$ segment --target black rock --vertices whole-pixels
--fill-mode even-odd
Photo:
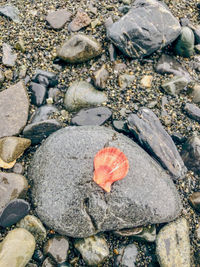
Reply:
[[[200,108],[194,104],[188,103],[187,102],[184,108],[184,109],[188,116],[189,117],[194,120],[198,122],[200,122]]]
[[[30,86],[31,88],[32,93],[31,100],[32,98],[32,102],[34,105],[41,106],[45,101],[46,94],[47,90],[46,92],[46,87],[41,84],[36,83],[32,82]]]
[[[193,171],[199,175],[200,175],[200,140],[199,136],[192,136],[192,137],[187,140],[187,141],[183,146],[183,148],[181,154],[183,160],[188,169]]]
[[[76,116],[72,118],[72,124],[75,125],[79,126],[94,125],[103,125],[112,115],[112,113],[109,108],[105,107],[96,107],[98,108],[84,109],[83,109],[75,115]]]
[[[34,112],[31,119],[31,123],[34,123],[42,121],[47,120],[51,117],[50,116],[57,112],[58,112],[58,110],[55,106],[51,105],[43,105]]]
[[[179,133],[177,132],[178,133],[173,133],[171,137],[172,137],[172,139],[175,143],[176,144],[182,144],[186,141],[186,137],[185,137]]]
[[[19,221],[29,213],[30,207],[29,203],[22,199],[16,199],[9,202],[2,212],[0,216],[0,226],[4,227],[8,227],[18,222]]]
[[[61,128],[61,126],[59,122],[54,119],[49,119],[51,120],[46,120],[38,122],[32,123],[26,126],[23,131],[23,134],[25,138],[31,139],[31,143],[34,144],[32,145],[40,143],[43,139],[47,137],[52,133],[56,131]]]
[[[172,42],[179,36],[181,29],[180,25],[178,21],[171,13],[167,7],[164,3],[153,0],[149,1],[143,0],[136,0],[133,5],[129,12],[118,21],[114,23],[109,27],[107,29],[107,35],[110,40],[126,55],[133,58],[140,58],[151,54],[158,49],[164,47]]]
[[[146,108],[141,108],[137,114],[133,114],[129,115],[128,120],[128,127],[130,131],[139,142],[153,157],[159,161],[162,166],[170,172],[175,179],[183,177],[186,172],[186,169],[177,149],[173,141],[169,135],[165,130],[160,122],[158,118],[150,109]]]
[[[36,73],[32,79],[33,82],[39,83],[47,87],[53,87],[58,84],[58,78],[56,74],[51,72],[42,70],[40,69],[36,69]]]

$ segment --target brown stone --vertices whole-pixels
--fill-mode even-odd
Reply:
[[[103,65],[100,69],[93,73],[93,74],[92,78],[95,86],[100,89],[105,89],[106,85],[106,82],[109,76],[109,74],[105,67],[105,65]]]
[[[61,10],[57,10],[49,13],[46,18],[47,21],[53,29],[62,29],[66,23],[66,22],[70,20],[72,14],[65,9],[59,9]]]
[[[83,11],[79,10],[76,15],[75,17],[69,25],[69,30],[72,31],[78,31],[82,28],[88,26],[91,22],[91,20],[87,13]]]
[[[190,196],[189,201],[191,205],[196,211],[200,212],[200,192],[195,192]]]

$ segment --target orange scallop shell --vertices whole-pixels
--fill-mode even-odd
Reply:
[[[93,180],[101,187],[107,192],[110,192],[111,188],[111,184],[116,181],[122,179],[127,175],[129,167],[129,163],[127,157],[118,149],[114,147],[106,147],[98,152],[95,156],[94,161],[94,173]]]

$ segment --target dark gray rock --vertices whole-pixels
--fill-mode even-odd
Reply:
[[[183,146],[183,148],[181,154],[183,160],[188,169],[193,171],[199,175],[200,175],[200,139],[199,137],[194,135],[195,136],[193,136],[187,140],[187,141]]]
[[[180,36],[178,38],[176,42],[175,48],[175,52],[179,55],[185,57],[191,57],[193,55],[194,51],[194,47],[195,39],[193,31],[188,27],[182,27]]]
[[[128,127],[127,126],[125,121],[121,120],[113,120],[113,121],[112,123],[115,130],[122,133],[128,133],[129,131]]]
[[[19,10],[15,7],[11,5],[3,5],[5,6],[0,6],[0,14],[5,16],[9,18],[15,22],[15,23],[19,23],[20,22],[19,15]]]
[[[54,119],[49,119],[51,120],[46,120],[33,123],[32,123],[28,125],[24,128],[23,133],[24,137],[31,139],[31,143],[34,144],[32,145],[40,143],[43,139],[47,137],[54,132],[61,128],[61,124],[57,121]]]
[[[45,86],[46,87],[53,87],[58,84],[58,78],[57,74],[52,72],[46,71],[40,69],[36,69],[36,74],[33,76],[32,81],[36,83],[39,83]]]
[[[144,1],[146,0],[136,0],[133,5],[130,11],[118,21],[112,24],[107,30],[107,34],[109,39],[125,54],[130,57],[135,58],[140,58],[151,54],[155,51],[169,44],[175,40],[179,36],[181,29],[180,25],[178,21],[171,13],[165,4],[154,0]]]
[[[81,127],[70,127],[64,128],[51,135],[40,147],[35,154],[29,170],[29,179],[33,179],[34,183],[32,194],[33,203],[37,204],[36,211],[41,220],[47,225],[59,233],[74,237],[87,237],[99,232],[127,228],[135,227],[139,225],[166,222],[172,220],[178,216],[181,210],[181,206],[179,196],[171,179],[161,167],[142,149],[138,145],[128,138],[110,129],[103,127],[89,126]],[[105,193],[93,180],[93,159],[97,152],[106,145],[118,148],[125,153],[129,161],[130,168],[127,176],[123,179],[114,183],[110,193]]]
[[[13,53],[12,54],[12,49],[10,45],[5,43],[3,43],[3,54],[2,61],[5,66],[12,67],[15,65],[15,62],[17,58],[17,55]]]
[[[75,115],[76,116],[72,118],[72,124],[75,125],[79,126],[94,125],[103,125],[112,115],[112,113],[110,109],[106,107],[96,107],[98,108],[84,109],[82,110]]]
[[[32,93],[31,100],[32,98],[32,103],[37,106],[42,106],[40,105],[44,104],[46,98],[46,94],[47,92],[46,87],[41,84],[36,83],[32,82],[30,86],[31,88]]]
[[[63,28],[67,21],[69,21],[72,15],[70,11],[69,13],[66,9],[59,9],[61,10],[57,10],[49,13],[46,18],[47,21],[53,29],[61,29]]]
[[[51,105],[44,105],[40,107],[33,113],[31,120],[31,123],[34,123],[46,120],[48,120],[53,114],[58,112],[58,110],[55,106]]]
[[[0,226],[4,227],[8,227],[18,222],[19,221],[29,213],[30,207],[29,203],[22,199],[14,199],[8,203],[0,215]]]
[[[144,148],[158,160],[163,167],[169,171],[172,175],[174,179],[179,178],[184,176],[186,172],[186,168],[175,145],[173,141],[163,127],[158,118],[150,109],[146,108],[141,108],[137,114],[131,114],[128,118],[128,128],[133,134]]]
[[[138,249],[135,244],[129,244],[129,245],[125,247],[120,249],[119,251],[119,255],[117,257],[115,261],[115,267],[121,266],[126,267],[136,267],[136,261],[138,253]]]
[[[184,108],[184,109],[188,116],[189,117],[194,120],[198,122],[200,122],[200,108],[194,104],[188,103],[187,102]]]
[[[172,139],[175,143],[175,144],[179,144],[177,145],[182,144],[186,141],[186,137],[179,133],[180,132],[176,132],[171,135]]]

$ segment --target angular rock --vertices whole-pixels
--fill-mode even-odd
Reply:
[[[87,238],[75,241],[74,245],[76,249],[80,252],[85,262],[90,266],[96,266],[104,261],[109,255],[109,249],[105,239],[102,237],[96,236],[92,236]]]
[[[49,255],[50,256],[58,263],[62,263],[66,261],[69,248],[69,244],[68,239],[62,236],[56,236],[51,239],[50,238],[44,246],[44,253]]]
[[[127,87],[131,86],[131,85],[135,79],[135,77],[136,76],[127,74],[123,74],[119,76],[118,80],[119,86],[123,89],[125,89]]]
[[[161,86],[163,90],[167,93],[171,94],[172,95],[178,95],[185,87],[186,89],[187,83],[188,85],[188,80],[184,77],[179,76],[175,76],[175,77],[169,80],[164,82]]]
[[[66,9],[60,9],[49,13],[46,18],[47,22],[49,23],[52,28],[58,30],[58,29],[62,29],[66,23],[67,22],[69,21],[72,15],[70,11],[69,13]]]
[[[23,82],[22,83],[21,81],[16,84],[1,92],[0,93],[0,122],[1,120],[0,127],[0,138],[6,136],[18,135],[24,127],[26,124],[28,116],[29,105],[29,101],[27,92]]]
[[[76,114],[76,116],[72,118],[72,121],[71,121],[73,125],[83,126],[90,125],[103,125],[112,115],[112,113],[110,109],[106,107],[96,107],[98,108],[94,108],[83,110],[82,110]]]
[[[143,76],[143,78],[141,79],[141,83],[140,84],[142,88],[151,88],[153,77],[152,75],[147,75]]]
[[[105,89],[106,87],[106,83],[109,76],[109,72],[106,69],[104,64],[98,71],[94,72],[92,77],[95,87],[97,87],[99,89]]]
[[[141,108],[137,114],[131,114],[128,118],[128,127],[130,131],[137,139],[144,148],[158,160],[160,164],[171,173],[174,179],[183,178],[187,170],[175,145],[173,141],[163,127],[158,118],[150,109],[146,108]]]
[[[187,141],[183,146],[183,148],[181,154],[183,160],[188,169],[193,171],[199,175],[200,175],[200,140],[199,136],[195,136],[190,137]]]
[[[36,69],[36,73],[33,77],[32,80],[33,82],[41,84],[46,87],[53,87],[58,84],[58,78],[57,74],[49,71],[47,71],[40,69]]]
[[[136,267],[136,261],[138,253],[138,249],[135,244],[129,244],[129,245],[123,248],[122,248],[118,251],[119,253],[115,261],[115,266],[118,267],[116,266],[132,267]]]
[[[191,266],[190,257],[190,250],[189,229],[188,224],[186,219],[185,218],[181,218],[163,227],[160,231],[157,237],[156,244],[156,252],[159,263],[161,267],[189,267]]]
[[[196,44],[200,44],[200,25],[198,26],[194,29],[195,42]]]
[[[198,122],[200,122],[200,108],[194,104],[188,103],[187,102],[184,108],[184,109],[188,116],[189,117],[194,120]]]
[[[26,229],[28,231],[33,235],[37,243],[39,243],[43,242],[47,235],[46,230],[40,220],[36,217],[32,215],[28,215],[18,222],[17,227]]]
[[[32,114],[31,123],[41,122],[42,121],[50,119],[50,118],[53,114],[58,112],[58,110],[55,106],[51,105],[44,105],[40,107],[34,112],[33,116]]]
[[[1,87],[4,81],[5,77],[3,72],[0,68],[0,87]]]
[[[190,196],[189,201],[191,205],[196,211],[200,212],[200,192],[195,192]]]
[[[179,55],[185,57],[191,57],[193,55],[194,51],[194,45],[195,39],[193,31],[188,27],[182,27],[180,36],[178,37],[177,42],[175,46],[175,52]]]
[[[21,163],[17,162],[17,164],[16,162],[13,168],[13,171],[14,173],[23,175],[24,171],[24,167]]]
[[[68,89],[65,95],[64,103],[67,110],[70,111],[77,111],[81,109],[82,108],[91,107],[99,105],[103,104],[102,103],[107,101],[107,97],[106,97],[105,93],[97,91],[90,83],[83,81],[79,81],[81,82],[74,82]]]
[[[42,267],[56,267],[57,265],[58,264],[54,264],[56,263],[49,257],[47,257],[42,264]]]
[[[11,46],[5,43],[3,43],[3,54],[2,61],[5,66],[12,67],[15,65],[15,62],[17,58],[17,55],[12,53],[12,49]]]
[[[20,22],[19,15],[19,10],[15,7],[11,5],[7,4],[8,5],[0,6],[0,14],[5,16],[12,20],[16,23],[19,23]]]
[[[109,39],[126,55],[133,58],[140,58],[151,54],[158,49],[164,47],[172,42],[179,36],[181,29],[180,25],[178,21],[171,13],[165,4],[162,3],[155,0],[151,0],[147,1],[143,0],[136,0],[133,5],[129,12],[118,21],[112,24],[107,30],[107,34]]]
[[[0,266],[8,267],[25,267],[30,260],[32,256],[35,249],[35,241],[33,236],[27,230],[18,228],[20,229],[15,229],[9,232],[3,241],[0,245]]]
[[[92,37],[81,34],[78,34],[71,36],[61,47],[57,49],[57,56],[63,60],[70,63],[79,63],[87,61],[95,57],[99,56],[102,52],[101,46],[99,42],[98,42],[93,38]]]
[[[43,139],[47,137],[54,132],[61,128],[61,124],[57,121],[54,119],[49,119],[51,120],[46,120],[33,123],[32,123],[28,125],[24,128],[23,133],[24,137],[30,139],[32,144],[34,145],[40,143]]]
[[[32,103],[37,106],[41,106],[45,102],[46,96],[47,90],[46,92],[46,87],[41,84],[36,83],[32,82],[31,85],[32,97],[31,97],[32,99]]]
[[[69,31],[73,31],[74,32],[78,31],[84,27],[88,26],[91,22],[91,20],[87,13],[81,10],[79,10],[76,15],[75,17],[69,25],[69,27],[68,25]]]
[[[25,195],[28,189],[28,184],[26,179],[22,176],[17,174],[11,173],[0,172],[0,214],[1,214],[6,205],[12,200],[16,198],[21,198],[25,197]]]
[[[33,203],[37,203],[36,211],[41,221],[59,233],[69,236],[76,237],[87,237],[99,232],[113,230],[135,227],[145,224],[150,224],[166,222],[174,219],[179,215],[181,208],[180,200],[174,185],[170,178],[166,173],[148,154],[135,143],[125,136],[105,127],[84,126],[82,127],[69,127],[61,129],[49,137],[40,147],[35,154],[29,170],[29,179],[33,179],[34,183],[32,194]],[[124,152],[128,159],[130,168],[127,176],[123,179],[114,183],[110,193],[106,194],[98,185],[93,182],[93,159],[97,152],[105,146],[117,147]]]
[[[129,129],[128,129],[125,121],[121,120],[117,121],[119,120],[114,120],[112,123],[115,130],[121,133],[128,133],[129,131]]]

